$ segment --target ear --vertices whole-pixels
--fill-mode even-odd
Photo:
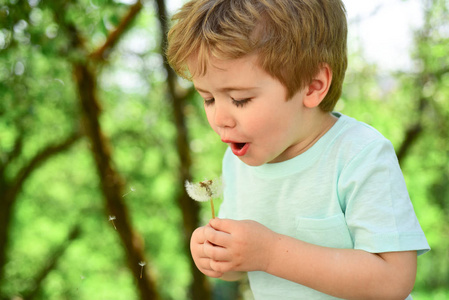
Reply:
[[[305,91],[306,89],[306,93],[303,104],[308,108],[313,108],[318,106],[327,94],[329,90],[332,80],[332,71],[329,65],[325,63],[326,64],[322,64],[319,71],[310,84],[306,86]]]

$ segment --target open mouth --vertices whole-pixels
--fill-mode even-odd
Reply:
[[[230,143],[230,146],[233,153],[237,156],[242,156],[246,154],[248,150],[250,144],[248,143]]]
[[[237,149],[241,150],[246,144],[247,143],[235,143],[235,145],[236,149]]]
[[[236,141],[222,139],[222,142],[227,143],[230,147],[233,153],[237,156],[242,156],[246,154],[250,146],[250,143],[246,142],[234,142]]]

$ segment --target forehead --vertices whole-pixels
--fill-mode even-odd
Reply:
[[[264,72],[261,68],[258,63],[258,56],[253,54],[254,55],[247,55],[239,58],[231,59],[221,59],[210,55],[207,57],[202,57],[198,55],[191,55],[187,61],[187,66],[192,79],[193,80],[213,74],[220,74],[241,73],[245,73]]]
[[[205,94],[211,94],[215,96],[222,94],[228,94],[237,92],[241,95],[248,95],[248,93],[264,93],[274,88],[278,91],[279,95],[283,95],[287,92],[285,86],[277,79],[271,76],[260,67],[257,62],[257,55],[251,55],[240,58],[224,60],[212,59],[208,64],[205,74],[193,74],[192,79],[194,85],[198,92]],[[196,60],[192,59],[189,63],[189,67],[194,72],[196,65]]]

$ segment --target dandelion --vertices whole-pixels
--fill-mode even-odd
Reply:
[[[116,216],[110,215],[109,217],[109,221],[112,223],[115,229],[116,231],[117,229],[115,225],[114,220],[116,220]]]
[[[215,218],[215,212],[214,208],[213,199],[221,196],[222,192],[222,184],[220,179],[215,179],[213,180],[206,180],[195,184],[188,181],[185,182],[185,187],[188,194],[191,198],[197,201],[203,202],[210,201],[212,213],[212,218]]]
[[[135,188],[131,187],[129,192],[125,193],[122,197],[124,197],[129,194],[135,191]]]
[[[143,270],[143,268],[146,264],[146,262],[142,261],[138,263],[141,267],[140,278],[142,278]]]

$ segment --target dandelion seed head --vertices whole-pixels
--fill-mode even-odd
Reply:
[[[222,197],[223,191],[223,184],[221,178],[216,178],[218,179],[214,179],[211,184],[210,187],[212,194],[212,198],[218,198]]]
[[[185,187],[188,194],[194,200],[203,202],[208,201],[212,198],[217,198],[221,196],[222,192],[222,186],[221,179],[216,179],[212,180],[205,180],[201,182],[197,183],[193,183],[188,181],[185,182]]]
[[[146,262],[142,261],[138,263],[139,265],[143,267],[144,266],[146,265]]]
[[[193,200],[204,202],[204,201],[208,201],[210,198],[208,195],[207,191],[203,188],[197,183],[197,184],[192,183],[188,181],[185,182],[185,187],[188,194]]]
[[[112,221],[116,219],[116,216],[110,215],[109,217],[109,221]]]

